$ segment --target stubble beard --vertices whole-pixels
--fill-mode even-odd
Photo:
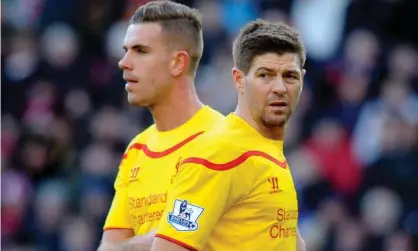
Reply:
[[[291,116],[291,112],[289,112],[289,113],[281,115],[273,115],[265,114],[261,119],[261,121],[265,127],[270,128],[276,128],[285,127]]]

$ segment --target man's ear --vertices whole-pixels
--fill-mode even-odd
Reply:
[[[173,58],[170,64],[170,70],[172,75],[174,76],[178,76],[188,69],[190,64],[190,56],[187,52],[182,50],[183,51],[178,51],[174,53]]]
[[[239,69],[237,67],[233,67],[232,72],[232,76],[235,87],[240,94],[243,94],[244,92],[245,76],[244,72],[243,72]]]

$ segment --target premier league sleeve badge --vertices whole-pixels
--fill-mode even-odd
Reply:
[[[173,211],[168,214],[168,221],[176,230],[181,231],[196,231],[198,228],[198,220],[204,210],[204,208],[191,204],[186,200],[177,200],[176,198],[174,205]]]

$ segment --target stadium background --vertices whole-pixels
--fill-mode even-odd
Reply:
[[[308,52],[307,75],[300,105],[288,128],[286,143],[286,152],[300,197],[300,227],[309,251],[408,251],[417,250],[418,222],[418,100],[417,95],[418,81],[418,2],[413,0],[257,0],[196,0],[182,2],[200,9],[204,16],[205,52],[199,69],[196,85],[203,101],[226,114],[234,109],[236,97],[231,81],[231,42],[241,25],[259,16],[272,21],[284,21],[297,27],[302,34]],[[94,251],[101,237],[101,228],[113,194],[112,185],[122,153],[129,140],[153,121],[146,109],[133,109],[127,104],[121,72],[116,66],[123,53],[121,44],[129,17],[141,0],[3,0],[1,18],[2,31],[1,70],[2,91],[1,98],[1,232],[2,250],[37,250]]]

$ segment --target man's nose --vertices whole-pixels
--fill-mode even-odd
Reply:
[[[285,93],[287,90],[285,84],[285,83],[282,77],[278,76],[272,81],[274,81],[272,89],[273,92],[278,93]]]
[[[121,60],[120,60],[118,64],[119,68],[123,69],[124,70],[131,69],[131,67],[129,63],[129,61],[126,54],[125,55]]]

